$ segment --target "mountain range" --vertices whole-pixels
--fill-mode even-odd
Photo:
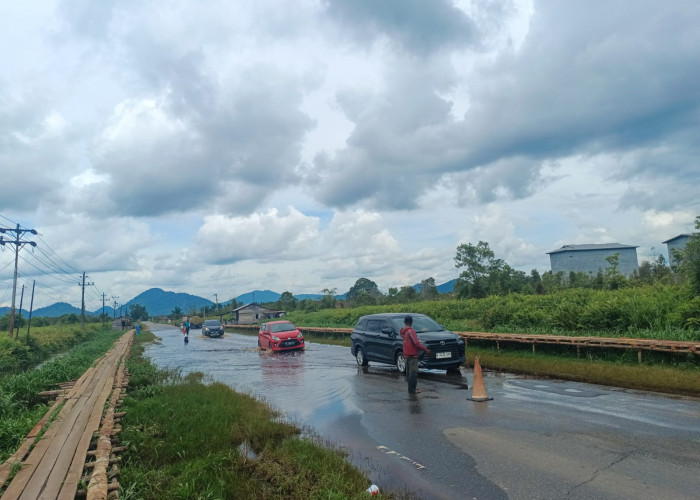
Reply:
[[[177,307],[185,313],[193,309],[199,309],[205,306],[210,307],[216,304],[211,300],[190,294],[167,291],[157,288],[151,288],[133,298],[118,308],[116,314],[128,311],[130,305],[137,304],[145,307],[149,314],[155,316],[168,315]],[[32,317],[56,317],[68,314],[80,314],[80,309],[64,302],[58,302],[46,307],[38,308],[32,312]],[[238,304],[277,302],[281,296],[280,293],[269,290],[256,290],[242,294],[235,298]],[[437,286],[438,293],[451,293],[454,289],[455,279]],[[321,294],[299,294],[294,297],[300,300],[307,299],[318,300],[324,296]],[[104,312],[109,316],[115,315],[114,308],[105,305]],[[99,316],[103,311],[102,307],[93,312],[85,311],[87,315]],[[10,307],[0,307],[0,317],[10,312]],[[345,294],[335,296],[337,300],[345,300]],[[22,316],[26,318],[30,312],[23,309]],[[220,303],[225,306],[231,303],[231,299]],[[420,283],[413,286],[419,293]]]

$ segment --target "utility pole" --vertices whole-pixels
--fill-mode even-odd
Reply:
[[[116,319],[116,313],[117,303],[116,299],[120,298],[117,296],[112,296],[113,301],[114,299],[113,310],[113,319]]]
[[[18,320],[17,322],[17,326],[15,335],[15,339],[18,339],[21,320],[21,316],[23,300],[23,296],[25,285],[24,287],[24,283],[22,286],[20,303]]]
[[[36,243],[32,241],[22,241],[20,238],[26,231],[36,236],[37,232],[35,229],[21,229],[19,224],[17,224],[15,229],[9,228],[0,228],[0,233],[4,234],[8,232],[15,232],[15,240],[5,240],[4,237],[0,236],[0,245],[13,244],[15,245],[15,261],[13,287],[11,311],[9,327],[9,337],[12,338],[14,329],[15,311],[16,289],[18,274],[18,255],[21,247],[26,244],[36,247]]]
[[[219,312],[218,297],[218,293],[214,293],[215,298],[216,308],[217,312]],[[221,322],[223,316],[222,314],[218,314],[220,315],[220,320]]]
[[[27,338],[27,342],[29,341],[29,337],[30,333],[31,323],[33,308],[33,303],[34,293],[36,281],[34,280],[33,282],[31,299],[30,306],[29,316],[28,321]]]
[[[94,285],[93,282],[86,283],[86,273],[85,270],[82,274],[82,283],[78,283],[82,286],[82,298],[81,303],[82,301],[81,312],[81,330],[85,330],[85,301],[84,297],[85,291],[85,287]]]
[[[105,309],[105,305],[106,295],[103,291],[102,296],[102,300],[103,304],[102,311],[102,318],[103,326],[104,326],[106,322]]]

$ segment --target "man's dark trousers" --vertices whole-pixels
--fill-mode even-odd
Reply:
[[[408,385],[408,393],[415,393],[417,384],[418,366],[418,358],[414,356],[410,356],[405,358],[406,364],[406,378]]]

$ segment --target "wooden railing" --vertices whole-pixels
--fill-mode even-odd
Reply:
[[[700,356],[700,341],[678,341],[647,339],[580,336],[541,335],[502,333],[468,332],[455,332],[466,340],[494,341],[499,350],[501,342],[507,342],[531,344],[534,353],[536,344],[553,344],[575,346],[580,353],[580,347],[589,348],[609,348],[633,350],[638,351],[638,358],[641,363],[642,351],[649,351],[679,353],[691,353]],[[325,333],[348,334],[352,333],[353,329],[349,328],[300,327],[302,331],[312,333]],[[258,325],[224,325],[228,328],[245,329],[258,329]]]

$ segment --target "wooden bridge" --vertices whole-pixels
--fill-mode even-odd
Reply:
[[[660,340],[648,339],[582,336],[542,335],[502,333],[468,332],[455,332],[468,342],[469,340],[488,341],[494,341],[500,350],[500,344],[506,342],[526,344],[530,344],[534,353],[538,344],[551,344],[575,346],[580,352],[580,348],[608,348],[634,350],[638,352],[638,359],[641,363],[643,351],[667,352],[680,354],[689,353],[700,355],[700,342]],[[317,333],[352,334],[353,328],[299,327],[303,332]],[[258,329],[258,325],[226,325],[227,328],[238,329]]]
[[[49,392],[58,397],[49,411],[27,436],[17,452],[0,467],[0,487],[6,483],[12,472],[18,470],[2,495],[3,500],[23,500],[52,499],[71,500],[82,497],[91,500],[114,498],[118,495],[118,459],[113,456],[124,449],[112,446],[119,441],[117,435],[121,429],[117,425],[123,413],[114,412],[121,403],[122,393],[128,382],[125,360],[133,341],[133,330],[121,337],[107,354],[91,367],[75,382],[64,386],[65,390]],[[87,485],[87,489],[79,489],[80,484]]]

